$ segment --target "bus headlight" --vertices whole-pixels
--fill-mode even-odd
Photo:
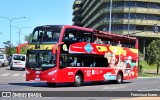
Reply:
[[[29,74],[31,73],[27,70],[25,70],[26,75],[27,74]]]
[[[57,71],[58,70],[54,70],[50,72],[49,71],[48,75],[52,75],[56,73]]]

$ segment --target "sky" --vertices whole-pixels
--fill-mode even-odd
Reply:
[[[11,29],[11,37],[12,43],[15,47],[19,41],[19,29],[22,28],[20,34],[20,39],[21,43],[22,43],[26,42],[24,40],[25,35],[32,33],[33,29],[37,26],[46,25],[72,25],[73,22],[72,21],[73,16],[72,15],[73,10],[72,8],[74,1],[75,0],[0,0],[0,43],[0,48],[3,48],[4,46],[3,42],[9,41],[10,39],[10,21],[8,20],[11,19],[12,19],[11,24],[12,28]],[[25,18],[20,18],[21,17],[27,17]],[[14,19],[15,18],[19,18],[21,19]],[[5,18],[2,18],[1,18],[2,17],[7,17]],[[10,19],[6,19],[7,18]]]

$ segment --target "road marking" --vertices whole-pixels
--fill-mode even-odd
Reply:
[[[7,76],[21,76],[25,77],[26,75],[25,74],[17,73],[14,74],[10,73],[3,73],[5,74],[1,74],[0,76],[4,77]]]
[[[11,74],[9,73],[5,73],[5,74],[0,75],[2,76],[7,76]]]
[[[143,89],[141,90],[136,90],[139,91],[159,91],[159,89]]]
[[[120,86],[116,87],[105,87],[102,89],[118,89],[126,87],[127,86]]]
[[[17,74],[13,74],[12,76],[19,76],[20,74],[18,72]]]

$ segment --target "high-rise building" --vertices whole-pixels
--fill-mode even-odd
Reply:
[[[73,25],[74,25],[91,28],[100,30],[104,31],[108,31],[109,30],[110,18],[110,9],[111,7],[111,28],[110,26],[111,33],[122,34],[124,35],[131,34],[139,39],[139,49],[145,56],[145,49],[146,47],[153,39],[160,38],[160,32],[158,33],[154,33],[154,23],[155,25],[156,23],[160,30],[160,0],[75,0],[73,7],[74,11],[73,12]],[[112,2],[112,7],[109,6]]]

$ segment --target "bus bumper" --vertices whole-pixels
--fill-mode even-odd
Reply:
[[[56,82],[57,80],[56,81],[57,74],[57,70],[52,70],[54,71],[48,72],[34,71],[35,72],[31,71],[26,72],[26,81],[41,81],[44,82],[42,81],[47,82]]]
[[[49,82],[56,82],[56,78],[55,75],[51,76],[47,75],[39,75],[41,76],[33,75],[26,75],[26,81],[36,81]]]

